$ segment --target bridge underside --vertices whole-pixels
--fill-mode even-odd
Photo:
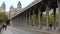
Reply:
[[[49,28],[49,23],[50,25],[49,20],[49,16],[50,8],[47,6],[43,4],[42,5],[40,1],[39,3],[38,3],[27,9],[24,11],[23,9],[23,12],[14,17],[15,18],[10,19],[10,25],[16,27],[36,27],[40,29],[42,29],[43,25],[44,27],[42,20],[42,19],[43,12],[46,12],[46,25],[45,25],[48,30]],[[54,18],[54,25],[53,23],[54,27],[53,25],[54,29],[56,29],[56,9],[54,10],[53,8]],[[60,14],[60,6],[60,1],[56,3],[58,4],[57,5],[59,9],[58,10],[58,14]],[[59,16],[59,25],[58,23],[59,26],[59,30],[60,28],[60,15]],[[45,6],[46,6],[46,7],[45,8]],[[36,17],[37,17],[37,18],[36,19]]]

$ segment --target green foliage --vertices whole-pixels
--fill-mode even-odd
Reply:
[[[34,25],[38,26],[39,24],[38,20],[38,16],[39,15],[35,14],[31,16],[31,24]],[[42,24],[45,25],[46,25],[46,15],[44,13],[42,16]],[[34,21],[34,22],[33,23],[33,21]]]
[[[38,24],[38,16],[39,15],[35,14],[31,16],[31,25],[33,25],[38,26],[39,22]],[[49,16],[49,23],[55,24],[54,23],[54,14],[52,12]],[[42,16],[42,23],[45,27],[46,25],[46,15],[44,13]],[[56,25],[58,25],[58,14],[56,12]],[[33,22],[34,20],[34,24]]]
[[[38,21],[37,14],[33,14],[35,15],[32,15],[31,19],[32,21],[32,25],[36,25],[37,26],[38,25]],[[34,22],[33,23],[33,21],[34,21]]]
[[[54,24],[54,16],[52,12],[49,17],[49,23],[50,23]],[[58,14],[56,12],[56,25],[58,25]]]
[[[44,13],[42,16],[42,23],[45,27],[46,23],[46,15]]]
[[[49,16],[49,23],[52,23],[53,25],[54,21],[54,16],[52,12]]]
[[[8,20],[8,18],[5,12],[1,12],[0,10],[0,22],[2,22]]]

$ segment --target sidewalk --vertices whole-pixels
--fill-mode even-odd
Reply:
[[[14,28],[14,27],[9,27],[9,26],[7,26],[7,30],[4,30],[4,29],[2,30],[1,34],[18,34],[21,33],[22,34],[22,33],[24,34],[25,33],[27,34],[28,32],[27,31],[43,32],[42,33],[46,33],[46,34],[60,34],[60,32],[58,32],[57,30],[53,30],[52,31],[50,30],[50,31],[47,30],[44,28],[44,29],[38,30],[38,29],[29,28],[29,27],[21,27],[17,29],[17,28]],[[26,31],[26,30],[28,30]],[[25,32],[23,33],[23,32]],[[30,32],[29,33],[30,33]]]
[[[10,29],[7,25],[7,29],[5,31],[4,28],[1,32],[1,34],[13,34],[10,30]]]
[[[40,30],[27,27],[28,28],[24,27],[19,27],[27,30],[35,31],[40,32],[42,32],[48,34],[60,34],[60,32],[57,30],[49,30],[49,31],[45,29],[47,28],[44,28]]]
[[[56,31],[57,30],[50,31],[42,29],[43,30],[34,29],[30,29],[34,31],[38,31],[49,34],[60,34],[60,32]]]
[[[36,29],[32,29],[30,30],[37,31],[38,31],[49,34],[60,34],[60,32],[57,31],[59,30],[47,30],[44,28],[40,30]]]
[[[19,29],[15,27],[8,26],[6,31],[4,30],[2,30],[2,34],[47,34],[45,33],[37,32],[28,30],[24,28],[20,29],[22,28]]]

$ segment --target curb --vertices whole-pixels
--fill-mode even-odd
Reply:
[[[48,34],[52,34],[52,32],[44,31],[40,30],[30,29],[31,30],[36,32],[40,32]]]
[[[41,30],[30,28],[21,27],[24,29],[37,32],[41,32],[47,34],[56,34],[54,32],[44,31],[46,30]],[[19,29],[19,28],[18,27],[18,29]]]
[[[48,34],[52,34],[52,32],[40,30],[28,28],[25,28],[25,29],[37,32],[40,32]]]

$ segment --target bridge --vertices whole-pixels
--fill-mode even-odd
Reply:
[[[46,12],[46,29],[49,29],[49,12],[52,8],[53,9],[54,19],[54,24],[53,28],[56,29],[56,8],[58,8],[58,12],[59,16],[58,19],[59,17],[59,22],[58,26],[59,24],[58,28],[60,29],[60,0],[36,0],[33,2],[23,9],[22,8],[22,12],[21,12],[16,15],[12,17],[10,17],[9,21],[10,19],[10,26],[17,27],[29,27],[29,28],[33,27],[33,28],[37,27],[38,29],[42,29],[43,27],[42,20],[42,16],[43,12]],[[31,20],[33,19],[31,18],[33,14],[34,15],[36,14],[38,18],[37,22],[38,20],[38,25],[36,25],[35,20]],[[34,16],[32,17],[34,18]],[[33,22],[33,23],[32,24],[32,22]]]

